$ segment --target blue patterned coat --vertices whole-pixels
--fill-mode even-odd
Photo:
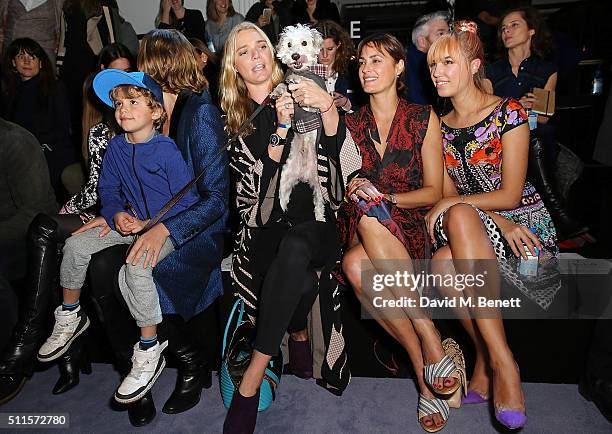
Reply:
[[[179,94],[173,113],[169,136],[173,138],[189,167],[193,170],[194,176],[206,167],[205,173],[196,184],[201,200],[188,209],[164,221],[176,250],[157,265],[154,271],[154,277],[158,290],[162,312],[168,314],[176,313],[187,319],[202,311],[223,293],[220,264],[223,254],[223,238],[227,230],[229,190],[229,171],[226,151],[220,151],[225,145],[222,120],[216,107],[212,105],[210,96],[206,90],[201,95],[188,91],[183,91]]]

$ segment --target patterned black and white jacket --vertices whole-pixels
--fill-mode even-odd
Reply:
[[[266,107],[253,121],[255,129],[247,141],[242,137],[229,144],[230,166],[235,184],[237,210],[240,218],[239,229],[235,236],[231,272],[235,293],[245,301],[246,311],[254,322],[258,304],[256,292],[253,288],[253,274],[249,266],[256,252],[251,251],[252,231],[272,223],[274,203],[278,200],[278,183],[282,166],[271,161],[267,152],[270,134],[276,129],[275,122],[276,116],[273,107]],[[319,279],[319,300],[323,335],[325,347],[321,368],[322,379],[317,383],[336,394],[341,394],[350,380],[350,372],[344,342],[340,311],[339,284],[331,274],[341,259],[339,251],[337,257],[324,266]],[[336,136],[330,137],[323,135],[317,146],[319,183],[325,203],[334,212],[338,209],[343,199],[347,182],[359,173],[361,166],[361,154],[341,119]],[[292,143],[289,136],[286,143]]]

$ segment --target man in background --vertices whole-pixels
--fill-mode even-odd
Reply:
[[[449,33],[449,28],[450,14],[446,11],[437,11],[419,17],[415,23],[412,33],[412,41],[407,50],[406,78],[407,92],[407,98],[409,102],[419,104],[434,104],[437,100],[437,93],[430,77],[429,68],[427,64],[427,53],[431,45],[442,36]]]

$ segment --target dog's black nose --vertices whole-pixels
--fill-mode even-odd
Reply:
[[[300,54],[299,53],[295,53],[291,55],[292,59],[296,61],[299,60],[300,56]]]

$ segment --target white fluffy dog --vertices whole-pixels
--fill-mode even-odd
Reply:
[[[279,195],[281,208],[286,211],[293,188],[300,181],[309,184],[313,190],[313,198],[315,217],[317,221],[325,221],[324,212],[325,208],[324,201],[318,176],[317,147],[322,131],[322,119],[318,109],[308,107],[304,107],[294,104],[294,117],[292,123],[294,134],[290,146],[289,156],[281,171],[280,188]],[[317,58],[324,39],[319,32],[309,27],[299,24],[286,27],[281,34],[277,47],[277,57],[289,68],[285,78],[285,84],[298,83],[303,76],[313,80],[324,89],[326,89],[324,79],[310,71],[310,67],[317,63]]]

